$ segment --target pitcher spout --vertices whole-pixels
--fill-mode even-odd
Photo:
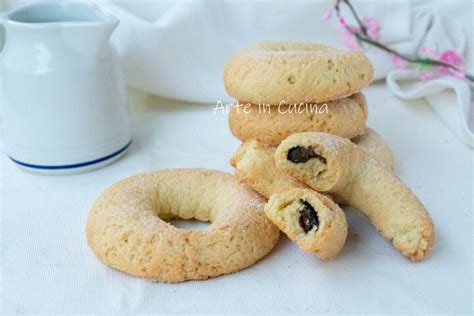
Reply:
[[[76,52],[85,55],[97,56],[106,53],[108,49],[110,39],[116,27],[118,26],[119,22],[116,18],[111,17],[110,20],[101,21],[97,23],[85,24],[81,26],[70,26],[64,25],[61,29],[61,33],[63,40],[67,43],[70,48],[74,48]]]
[[[69,3],[73,6],[75,4],[83,8],[84,20],[76,23],[64,23],[61,27],[62,36],[64,41],[68,43],[71,48],[75,48],[78,52],[87,55],[97,56],[106,53],[108,48],[109,42],[113,32],[119,24],[119,20],[113,16],[101,10],[97,5],[88,3]],[[77,6],[76,8],[71,8],[71,10],[77,10]],[[65,4],[67,8],[68,3]]]
[[[111,36],[113,32],[119,23],[118,19],[100,9],[96,4],[84,2],[41,2],[29,5],[10,12],[6,17],[6,27],[33,36],[42,32],[55,34],[61,38],[67,47],[85,55],[97,55],[106,50]]]

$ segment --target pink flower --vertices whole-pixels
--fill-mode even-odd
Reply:
[[[434,73],[429,71],[421,71],[418,75],[419,79],[422,80],[428,80],[434,77]]]
[[[367,33],[370,38],[375,40],[379,40],[380,38],[380,29],[381,31],[380,23],[376,20],[372,18],[368,17],[364,17],[362,20],[362,21],[365,26],[367,30]]]
[[[456,67],[457,68],[461,67],[464,61],[462,56],[456,52],[452,50],[447,50],[442,52],[439,56],[439,60],[446,63]]]
[[[451,70],[451,74],[455,77],[460,79],[464,79],[466,78],[466,74],[465,73],[461,71]]]
[[[453,66],[457,68],[461,68],[464,62],[464,60],[462,56],[456,52],[452,50],[447,50],[439,53],[431,49],[423,48],[420,50],[420,54],[434,60],[438,60]],[[441,66],[434,66],[433,69],[435,74],[439,76],[447,76],[452,75],[461,79],[464,75],[464,73],[447,67]]]
[[[419,54],[423,56],[427,57],[431,59],[438,60],[439,56],[437,52],[435,50],[427,48],[422,48],[421,50],[420,48]]]
[[[332,8],[330,8],[326,10],[323,15],[323,19],[327,21],[331,19],[333,15],[334,11],[334,9]]]
[[[443,75],[447,75],[445,76],[452,74],[452,72],[453,70],[449,68],[441,66],[436,66],[435,68],[434,66],[434,71],[435,71],[437,75],[441,76]]]
[[[355,35],[351,30],[346,27],[342,27],[341,30],[341,39],[345,46],[350,49],[352,50],[356,50],[361,49],[361,46],[357,39]]]
[[[439,75],[443,75],[447,76],[451,75],[458,78],[462,79],[465,78],[465,73],[461,71],[442,66],[436,66],[435,68],[435,72]]]
[[[346,23],[344,18],[343,17],[339,17],[339,24],[342,26],[346,26]]]
[[[396,67],[401,68],[407,68],[408,66],[408,62],[404,60],[398,56],[394,54],[391,54],[390,57],[392,61],[395,65]]]

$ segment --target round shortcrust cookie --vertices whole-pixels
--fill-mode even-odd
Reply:
[[[262,42],[239,51],[231,57],[225,67],[224,74],[224,81],[227,92],[241,102],[273,104],[311,102],[324,102],[349,96],[360,91],[371,83],[373,79],[373,71],[370,61],[362,51],[348,51],[317,44],[288,42]]]
[[[268,107],[251,104],[243,105],[239,106],[235,105],[231,108],[229,115],[229,124],[232,134],[240,140],[245,141],[254,139],[271,146],[277,146],[283,140],[290,135],[295,133],[311,131],[325,132],[347,138],[352,138],[364,134],[368,112],[366,99],[363,94],[357,93],[347,98],[315,105],[311,104],[272,106]]]
[[[204,279],[234,272],[250,266],[268,253],[275,245],[279,236],[279,229],[269,221],[264,213],[265,200],[230,174],[217,171],[198,169],[171,169],[130,177],[113,185],[102,194],[91,208],[86,228],[88,244],[98,258],[106,264],[123,272],[149,279],[170,282]],[[165,221],[173,218],[192,219],[211,222],[207,231],[196,231],[178,228]]]

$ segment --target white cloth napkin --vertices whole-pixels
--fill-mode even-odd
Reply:
[[[425,98],[440,118],[455,134],[463,143],[470,147],[474,147],[474,122],[472,96],[469,85],[467,81],[450,76],[441,77],[425,81],[419,80],[417,72],[412,69],[393,69],[387,69],[386,80],[388,87],[397,97],[408,100]],[[395,45],[398,51],[405,53],[414,54],[421,48],[426,48],[437,51],[453,50],[461,54],[465,53],[466,47],[466,35],[460,23],[445,24],[440,15],[432,13],[415,14],[412,19],[417,22],[412,24],[412,29],[413,36],[408,42]],[[375,61],[375,67],[380,64]]]
[[[208,0],[192,1],[165,1],[153,2],[147,1],[95,0],[107,10],[122,20],[112,39],[118,49],[129,84],[136,88],[165,97],[195,102],[215,102],[219,100],[231,100],[224,90],[222,74],[225,63],[234,52],[252,43],[265,40],[283,40],[320,42],[332,46],[343,47],[339,37],[339,30],[335,21],[325,22],[322,17],[325,11],[333,5],[333,0],[317,1],[295,1],[290,5],[285,1],[216,1]],[[410,13],[409,0],[395,1],[353,1],[362,16],[376,17],[381,21],[383,30],[382,39],[389,43],[399,42],[410,37]],[[388,63],[385,58],[381,65]],[[378,75],[380,67],[375,67]]]

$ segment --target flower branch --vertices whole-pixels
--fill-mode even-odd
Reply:
[[[378,40],[380,35],[380,26],[376,20],[365,17],[362,20],[349,0],[336,0],[334,8],[335,12],[343,31],[342,35],[345,43],[349,48],[355,49],[360,48],[360,42],[369,44],[378,48],[392,55],[392,60],[400,67],[404,68],[410,63],[415,65],[420,72],[421,79],[427,79],[432,77],[434,73],[426,71],[434,68],[438,73],[446,75],[452,75],[460,78],[464,78],[473,83],[474,81],[474,76],[466,72],[462,69],[463,59],[459,54],[453,51],[446,51],[439,54],[435,52],[425,49],[423,55],[413,55],[403,54],[383,44]],[[349,10],[357,23],[358,27],[349,26],[345,21],[341,14],[341,5],[345,5]],[[329,19],[332,15],[332,11],[325,13],[325,19]]]

